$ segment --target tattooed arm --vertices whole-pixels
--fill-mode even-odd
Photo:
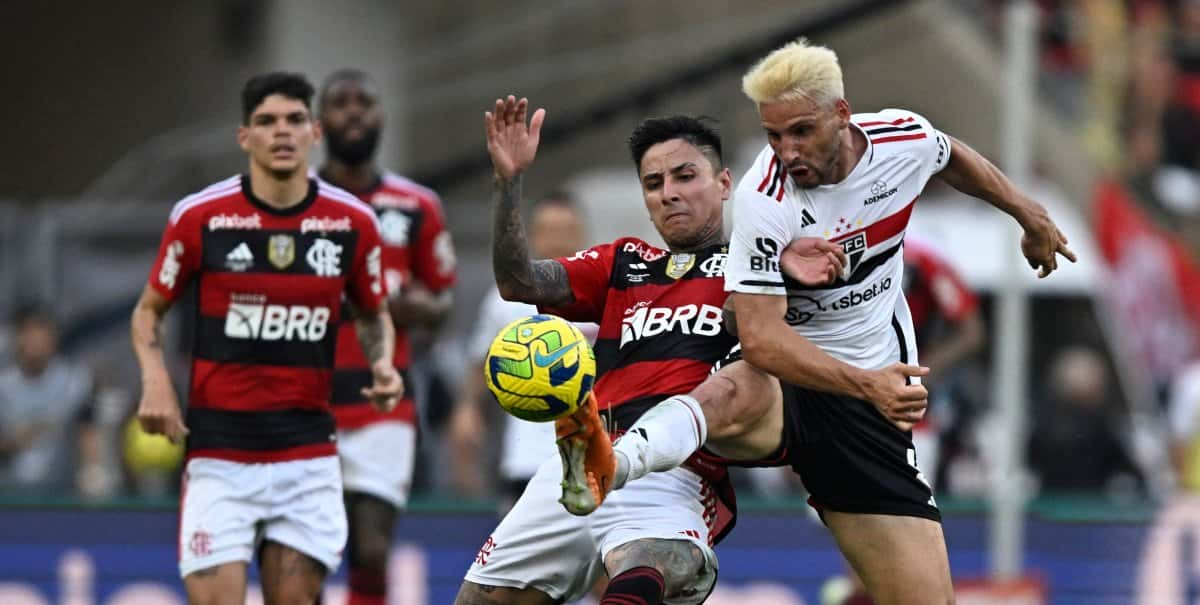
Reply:
[[[565,269],[555,260],[532,260],[520,212],[522,174],[532,163],[536,155],[545,109],[538,109],[526,125],[528,101],[511,95],[504,99],[497,99],[493,111],[485,112],[485,130],[488,149],[494,168],[492,265],[498,289],[503,298],[537,305],[560,306],[572,302],[573,297]]]
[[[404,385],[400,376],[394,365],[395,331],[386,303],[374,311],[366,311],[352,307],[354,316],[354,325],[359,342],[372,370],[373,382],[371,387],[362,389],[361,394],[369,400],[382,412],[388,412],[393,409],[403,395]]]
[[[493,239],[492,252],[493,268],[498,290],[503,298],[536,305],[559,306],[572,302],[573,297],[566,271],[559,262],[552,260],[532,260],[519,206],[523,178],[519,175],[507,180],[497,176],[494,184],[493,205]]]
[[[165,365],[162,349],[162,320],[171,305],[170,301],[148,285],[144,290],[133,312],[131,320],[131,339],[134,352],[141,369],[142,379],[142,394],[137,413],[137,417],[143,429],[149,433],[165,435],[175,443],[188,433],[183,423],[177,397]]]

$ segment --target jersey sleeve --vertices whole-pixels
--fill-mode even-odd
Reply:
[[[554,259],[563,266],[567,273],[574,300],[570,304],[560,307],[539,306],[539,311],[560,316],[571,321],[599,323],[602,319],[609,289],[617,247],[617,242],[595,246],[578,252],[573,256]]]
[[[366,310],[377,310],[387,295],[383,277],[383,257],[382,242],[377,221],[372,214],[369,219],[360,220],[358,230],[358,245],[352,267],[346,285],[346,291],[349,298],[358,308]]]
[[[438,293],[452,286],[456,280],[456,257],[450,232],[446,228],[446,223],[440,201],[435,197],[421,199],[421,210],[424,216],[412,250],[412,270],[414,277],[433,293]]]
[[[785,203],[758,191],[758,169],[752,168],[739,185],[734,196],[732,214],[733,225],[728,258],[725,273],[725,291],[753,294],[785,295],[786,291],[779,263],[780,253],[793,238],[790,231]]]
[[[149,276],[149,285],[171,302],[177,300],[200,268],[202,255],[201,246],[201,221],[192,213],[185,213],[169,221],[163,233],[157,256]]]

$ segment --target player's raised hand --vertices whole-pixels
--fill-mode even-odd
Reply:
[[[868,392],[868,400],[879,410],[881,414],[901,430],[908,431],[923,418],[928,402],[928,392],[922,384],[909,384],[910,377],[922,377],[929,374],[929,368],[900,363],[896,363],[871,373],[874,377],[866,387]]]
[[[546,113],[544,109],[539,108],[533,114],[527,126],[526,121],[529,104],[526,98],[517,99],[512,94],[504,99],[497,99],[493,110],[485,112],[484,121],[488,152],[491,157],[496,176],[503,179],[510,179],[519,175],[531,165],[535,157],[540,139],[540,132]]]
[[[1072,262],[1076,262],[1077,258],[1075,254],[1068,246],[1067,238],[1051,219],[1043,206],[1034,203],[1029,216],[1022,221],[1024,232],[1021,241],[1021,250],[1031,268],[1038,270],[1038,278],[1044,278],[1057,269],[1057,256],[1061,255]]]
[[[137,411],[137,419],[143,430],[150,434],[157,434],[166,436],[172,443],[179,443],[189,432],[183,422],[177,398],[173,388],[170,384],[144,383],[143,393]]]
[[[394,409],[404,393],[404,384],[399,372],[387,361],[375,362],[372,367],[373,383],[371,387],[363,388],[361,392],[380,412],[387,413]]]
[[[780,256],[780,268],[787,275],[807,286],[823,286],[833,283],[842,272],[846,262],[846,256],[841,246],[822,238],[810,237],[796,238],[789,243]]]

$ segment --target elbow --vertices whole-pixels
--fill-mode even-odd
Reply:
[[[760,369],[767,369],[771,356],[769,348],[769,344],[760,332],[754,331],[750,331],[743,329],[740,338],[743,359],[752,365]]]
[[[522,302],[521,297],[521,289],[514,284],[497,280],[497,286],[498,292],[502,299],[507,301]]]

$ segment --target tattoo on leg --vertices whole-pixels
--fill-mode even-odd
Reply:
[[[704,555],[696,545],[684,540],[654,539],[642,539],[622,545],[611,551],[605,560],[605,566],[611,578],[624,571],[637,567],[652,567],[661,573],[666,583],[666,592],[669,597],[686,586],[703,568],[706,562]]]

